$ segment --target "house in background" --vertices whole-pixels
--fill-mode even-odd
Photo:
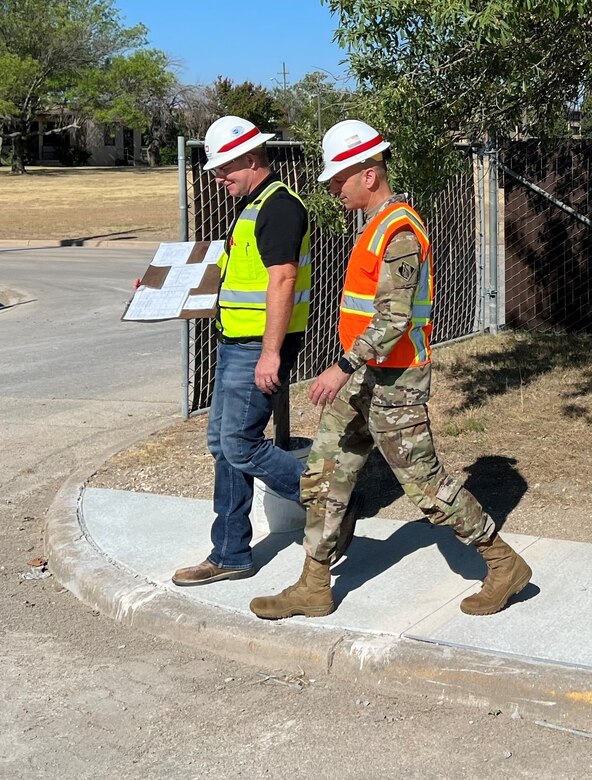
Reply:
[[[27,155],[29,164],[48,165],[70,165],[117,166],[134,165],[142,162],[142,139],[140,130],[114,125],[106,125],[90,120],[84,121],[79,128],[71,128],[61,133],[45,134],[60,125],[49,116],[39,118],[34,124],[32,130],[34,134],[27,139]]]
[[[99,166],[124,165],[133,165],[142,162],[142,138],[140,130],[118,126],[111,126],[93,122],[87,122],[85,127],[86,147],[91,156],[87,164]]]

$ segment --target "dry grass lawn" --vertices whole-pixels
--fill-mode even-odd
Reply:
[[[0,169],[0,239],[62,239],[99,238],[151,240],[175,240],[178,235],[178,186],[177,169],[173,167],[151,169],[142,167],[132,168],[69,168],[31,167],[24,176],[12,176],[6,166]]]
[[[463,479],[496,520],[506,531],[592,542],[592,494],[590,490],[592,453],[592,335],[574,336],[504,332],[496,336],[483,336],[434,350],[434,382],[430,410],[437,449],[449,472]],[[187,422],[181,422],[111,459],[92,479],[92,485],[193,497],[212,498],[213,464],[205,443],[206,417],[202,415]],[[398,484],[378,453],[373,453],[358,483],[365,496],[364,513],[400,519],[417,519],[420,514],[402,494]],[[291,388],[291,418],[293,435],[314,436],[319,413],[307,400],[307,384]]]

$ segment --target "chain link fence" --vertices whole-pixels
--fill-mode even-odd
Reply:
[[[483,281],[483,260],[480,250],[479,212],[472,161],[467,159],[464,169],[435,200],[433,208],[426,220],[434,250],[435,298],[433,344],[473,334],[482,328],[481,308]],[[338,235],[311,223],[312,278],[311,314],[303,348],[292,376],[293,382],[312,378],[337,360],[340,352],[337,330],[339,300],[348,258],[355,240],[359,219],[357,214],[348,212],[346,233]],[[233,201],[222,188],[218,188],[211,173],[204,171],[205,156],[201,142],[188,142],[191,151],[187,174],[187,198],[188,240],[207,241],[225,239],[235,214]],[[189,322],[188,365],[188,412],[194,412],[210,406],[215,368],[215,347],[214,322],[200,318]],[[316,177],[316,171],[299,144],[292,142],[270,142],[267,146],[271,165],[280,175],[283,181],[301,195]]]
[[[568,140],[548,146],[532,140],[508,144],[500,153],[505,215],[505,250],[506,322],[512,327],[540,331],[592,332],[592,141]]]

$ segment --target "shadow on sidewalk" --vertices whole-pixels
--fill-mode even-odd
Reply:
[[[262,568],[271,562],[279,552],[294,543],[302,547],[303,535],[303,530],[281,533],[271,533],[259,541],[256,542],[252,548],[252,553],[254,566],[258,569]]]
[[[469,581],[481,580],[486,576],[487,570],[485,562],[472,546],[467,546],[457,540],[452,529],[434,526],[426,520],[410,521],[391,535],[385,541],[363,537],[355,537],[347,552],[347,558],[333,569],[332,573],[338,576],[333,591],[336,604],[340,603],[348,594],[395,565],[407,556],[421,549],[436,544],[443,555],[451,570]]]
[[[332,591],[337,606],[353,591],[398,563],[408,555],[434,544],[438,547],[450,569],[468,581],[482,581],[488,573],[486,564],[473,545],[466,545],[459,541],[451,528],[433,526],[426,520],[410,521],[385,540],[380,540],[364,537],[355,537],[347,552],[347,558],[332,569],[332,574],[338,576]],[[511,598],[509,604],[525,601],[541,593],[539,587],[531,583],[519,594]],[[393,593],[394,601],[398,594]]]

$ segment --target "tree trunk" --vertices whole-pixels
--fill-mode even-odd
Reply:
[[[160,162],[160,142],[154,138],[149,144],[147,148],[147,152],[148,162],[150,167],[157,167]]]
[[[25,168],[25,142],[21,134],[12,138],[12,147],[13,151],[11,171],[12,174],[22,174],[26,173]]]

